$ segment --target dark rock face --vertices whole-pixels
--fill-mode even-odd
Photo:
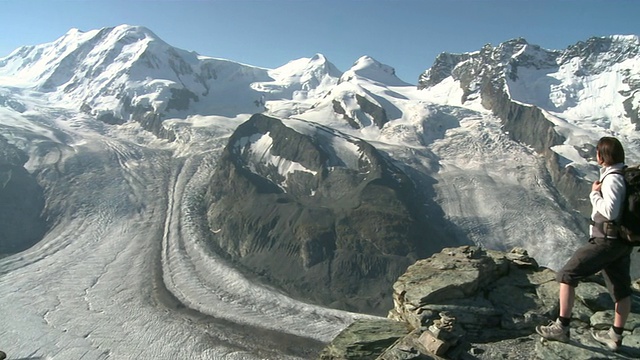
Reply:
[[[356,98],[359,105],[363,112],[370,115],[373,119],[374,124],[381,129],[389,120],[386,113],[385,109],[372,103],[362,96],[356,94]]]
[[[23,166],[28,159],[24,153],[7,142],[5,138],[0,135],[0,254],[13,254],[27,249],[42,239],[47,227],[46,222],[41,216],[45,204],[43,190],[38,184],[35,179]]]
[[[418,83],[418,89],[422,89],[430,87],[439,83],[451,75],[453,70],[457,64],[470,58],[470,54],[461,54],[439,53],[431,68],[424,73],[420,75]]]
[[[447,237],[423,220],[421,196],[408,176],[368,143],[341,135],[315,124],[296,122],[284,123],[277,119],[258,114],[237,128],[223,154],[205,196],[212,246],[264,280],[281,288],[295,297],[337,308],[380,314],[392,303],[387,290],[399,275],[416,259],[439,250]]]
[[[191,101],[198,102],[199,100],[198,96],[189,90],[187,89],[170,89],[172,95],[167,104],[166,110],[174,109],[179,110],[184,110],[188,109]]]
[[[640,97],[640,92],[634,92],[631,96],[624,101],[624,107],[627,116],[631,119],[632,123],[636,125],[636,130],[640,124],[640,106],[634,107],[633,103],[634,104],[640,103],[639,99]]]

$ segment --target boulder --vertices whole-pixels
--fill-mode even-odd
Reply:
[[[319,358],[323,360],[334,359],[373,359],[396,342],[397,340],[402,338],[410,332],[410,327],[405,323],[395,321],[388,319],[381,318],[379,319],[363,319],[357,320],[348,327],[337,336],[330,345],[323,350]]]
[[[454,313],[459,324],[473,341],[487,341],[504,339],[516,333],[527,335],[532,327],[549,317],[556,308],[557,298],[557,286],[554,273],[548,269],[540,269],[535,261],[523,253],[514,252],[510,254],[493,251],[488,251],[471,246],[456,248],[447,248],[427,259],[420,260],[408,268],[393,286],[394,309],[390,312],[389,317],[401,321],[405,321],[416,327],[423,326],[431,320],[432,316],[442,311]],[[540,287],[542,297],[537,293]],[[494,330],[487,332],[487,327]]]

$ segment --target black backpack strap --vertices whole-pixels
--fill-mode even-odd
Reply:
[[[616,174],[620,175],[624,177],[624,170],[627,168],[626,164],[622,170],[615,170],[611,171],[604,175],[600,181],[602,182],[608,175],[612,174]]]

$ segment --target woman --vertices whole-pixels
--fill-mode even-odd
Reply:
[[[566,264],[557,274],[557,280],[560,284],[559,297],[560,312],[557,320],[546,326],[536,326],[536,332],[546,339],[565,342],[569,341],[570,331],[570,320],[575,298],[575,289],[579,281],[602,270],[607,285],[615,301],[615,314],[613,326],[607,331],[592,332],[593,338],[615,352],[621,345],[623,328],[631,309],[631,299],[630,256],[633,247],[618,237],[615,227],[608,226],[620,218],[625,197],[625,184],[622,172],[624,168],[624,149],[619,141],[612,137],[604,137],[599,140],[596,150],[597,163],[602,166],[599,180],[594,182],[589,196],[592,208],[589,242],[577,250]]]

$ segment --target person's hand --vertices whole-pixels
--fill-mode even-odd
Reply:
[[[592,191],[595,191],[600,192],[601,190],[602,184],[601,182],[596,180],[592,185]]]

